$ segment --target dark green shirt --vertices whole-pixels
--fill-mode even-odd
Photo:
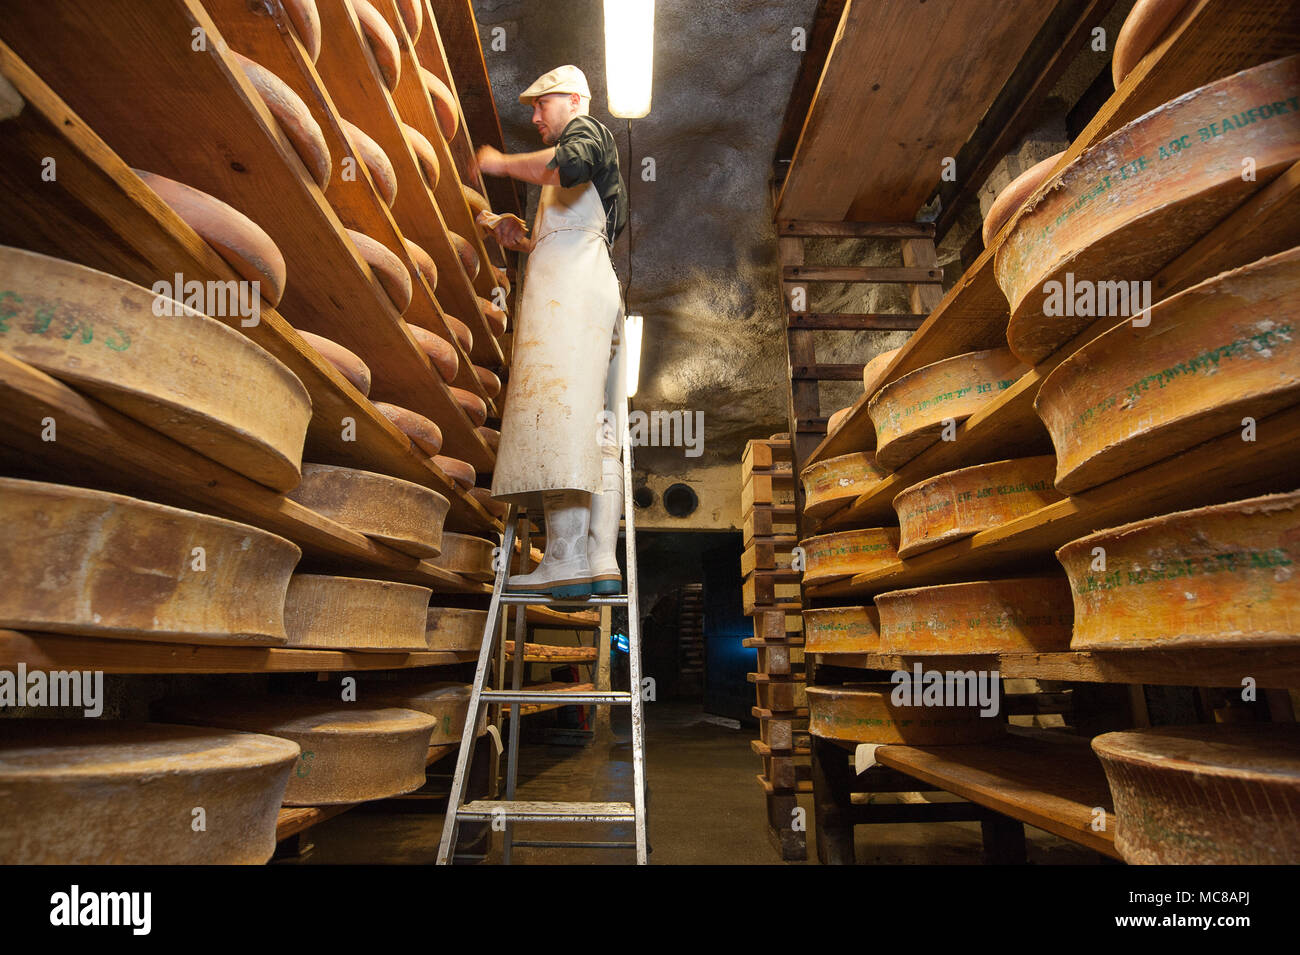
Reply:
[[[590,181],[599,195],[606,214],[606,236],[611,246],[628,222],[628,205],[626,188],[620,173],[618,153],[612,133],[603,124],[587,115],[580,115],[573,118],[566,126],[555,144],[555,155],[546,168],[557,168],[561,186],[567,188]]]

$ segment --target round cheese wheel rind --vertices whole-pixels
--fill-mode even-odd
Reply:
[[[299,648],[384,652],[412,652],[426,649],[425,618],[432,589],[388,581],[312,574],[295,574],[289,585],[285,608],[285,620],[290,646]]]
[[[355,148],[386,205],[391,207],[395,201],[398,184],[396,173],[388,156],[375,140],[358,127],[346,120],[341,120],[341,124]]]
[[[804,514],[811,518],[820,519],[855,499],[874,484],[888,477],[888,472],[876,466],[873,453],[868,452],[855,452],[818,461],[804,468],[800,475],[805,495]]]
[[[430,456],[436,456],[441,450],[443,436],[440,427],[433,421],[408,409],[382,402],[372,402],[375,408],[388,419],[423,451]]]
[[[362,233],[348,228],[347,232],[363,258],[373,271],[380,285],[399,314],[403,313],[410,305],[413,295],[413,287],[410,273],[397,255],[380,242]]]
[[[427,610],[426,621],[426,636],[429,650],[458,651],[479,651],[487,621],[487,610],[465,608],[430,606]]]
[[[283,0],[284,6],[298,36],[305,48],[310,59],[314,64],[318,59],[321,48],[321,28],[318,10],[314,0]]]
[[[360,22],[363,34],[380,70],[385,85],[391,91],[396,90],[400,76],[401,59],[399,46],[395,34],[383,17],[367,0],[350,0]]]
[[[415,557],[435,556],[440,550],[443,524],[449,509],[449,499],[432,489],[388,475],[332,465],[305,464],[302,483],[287,497],[346,527]]]
[[[299,335],[328,362],[334,367],[364,396],[368,396],[372,381],[370,369],[357,355],[341,345],[316,334],[300,330]]]
[[[440,129],[448,143],[455,137],[459,124],[459,108],[455,97],[448,86],[438,77],[427,69],[421,66],[420,72],[422,80],[431,99]]]
[[[429,189],[435,191],[440,177],[440,162],[437,153],[432,144],[424,134],[414,127],[403,123],[403,129],[416,156]]]
[[[460,574],[474,581],[490,581],[495,575],[492,558],[496,545],[490,540],[464,534],[445,532],[443,536],[443,553],[432,560],[433,564],[441,569]]]
[[[987,247],[1004,225],[1020,208],[1045,180],[1064,154],[1063,150],[1038,162],[1015,178],[996,196],[984,219],[982,230],[983,243]]]
[[[452,344],[438,335],[423,328],[408,323],[407,328],[411,333],[417,344],[434,365],[443,381],[449,384],[455,380],[459,366],[459,359]]]
[[[323,190],[328,183],[331,171],[331,157],[328,145],[322,132],[307,106],[294,90],[272,72],[254,61],[232,50],[232,54],[254,86],[318,186]]]
[[[1071,641],[1072,607],[1070,588],[1064,577],[1054,576],[955,583],[888,592],[875,597],[880,623],[880,652],[888,654],[948,655],[1067,651]]]
[[[884,744],[937,745],[986,742],[1001,735],[1003,725],[994,713],[983,717],[978,704],[961,706],[929,706],[920,704],[923,687],[913,686],[917,705],[899,705],[891,698],[900,687],[892,683],[863,683],[807,688],[809,711],[809,730],[814,736],[851,742]]]
[[[879,614],[875,607],[865,606],[855,606],[806,610],[802,611],[805,653],[880,653]]]
[[[804,584],[814,586],[858,574],[878,571],[897,562],[898,528],[881,527],[841,531],[808,538],[800,542],[805,554]]]
[[[466,390],[454,386],[449,388],[453,397],[459,403],[475,426],[481,426],[485,424],[487,416],[487,409],[486,404],[482,398]]]

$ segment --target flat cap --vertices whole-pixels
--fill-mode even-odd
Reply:
[[[585,74],[575,65],[564,65],[542,75],[520,94],[519,102],[528,106],[536,98],[549,93],[577,93],[581,96],[590,99],[591,93]]]

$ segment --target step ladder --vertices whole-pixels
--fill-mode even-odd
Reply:
[[[561,600],[538,594],[504,592],[520,522],[521,509],[514,503],[509,507],[496,574],[437,857],[439,866],[452,863],[460,825],[465,822],[501,822],[504,836],[503,861],[509,865],[513,846],[587,848],[635,848],[637,865],[647,864],[643,707],[641,693],[640,623],[631,473],[632,466],[630,433],[625,423],[621,439],[623,474],[625,577],[626,593]],[[544,802],[515,800],[521,705],[539,703],[630,707],[632,744],[633,788],[630,802]],[[527,607],[533,605],[576,608],[627,607],[630,692],[601,690],[545,691],[522,689]],[[497,704],[510,707],[505,798],[463,801],[482,707]],[[634,823],[635,842],[513,840],[512,824],[519,821],[557,823]],[[511,689],[493,689],[489,685],[498,637],[506,639],[500,624],[505,607],[515,607]],[[525,528],[521,550],[526,565],[530,542]]]

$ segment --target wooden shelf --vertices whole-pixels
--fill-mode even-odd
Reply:
[[[1089,147],[1134,119],[1176,97],[1219,78],[1291,53],[1300,45],[1300,29],[1288,0],[1243,4],[1230,0],[1194,0],[1160,41],[1134,69],[1065,152],[1051,174],[1065,167]],[[925,365],[966,352],[1005,345],[1009,306],[993,275],[993,254],[1012,228],[1013,216],[891,361],[880,381],[881,386]],[[804,466],[832,456],[875,448],[874,430],[865,409],[870,396],[864,394],[855,402],[842,424],[819,443]]]
[[[567,706],[588,706],[588,704],[562,702],[554,703],[500,704],[502,719],[510,715],[512,706],[517,706],[521,717],[529,716]],[[522,689],[532,692],[542,691],[577,692],[594,691],[594,683],[577,683],[549,682],[539,684],[527,685]]]
[[[594,663],[598,656],[598,649],[594,647],[574,647],[529,643],[524,643],[524,663]],[[506,640],[504,646],[506,659],[514,660],[514,641]]]
[[[985,577],[1032,562],[1037,567],[1056,567],[1054,552],[1060,546],[1094,531],[1161,514],[1295,488],[1295,449],[1300,438],[1300,408],[1292,408],[1259,421],[1257,442],[1244,442],[1236,430],[1142,469],[1047,506],[1017,520],[904,560],[897,560],[877,572],[857,575],[846,580],[805,590],[806,597],[817,599],[851,596],[862,599],[886,591]]]
[[[373,398],[390,399],[436,421],[444,431],[444,452],[490,472],[495,457],[404,329],[397,314],[282,131],[229,52],[213,22],[195,0],[163,0],[144,8],[127,0],[106,0],[92,5],[62,4],[56,30],[50,29],[50,11],[12,5],[0,11],[0,34],[42,79],[129,164],[173,178],[213,195],[249,215],[267,231],[285,257],[289,280],[277,311],[296,327],[324,335],[357,353],[374,372]],[[191,50],[194,28],[210,38],[207,51]],[[332,41],[325,50],[345,46]]]
[[[477,660],[477,652],[426,651],[407,653],[373,653],[285,648],[211,646],[75,636],[0,629],[0,666],[12,670],[21,662],[33,670],[95,670],[116,674],[188,673],[193,674],[354,671],[404,669],[416,667],[453,665]]]
[[[917,662],[927,669],[958,670],[997,669],[1003,678],[1025,678],[1086,683],[1144,684],[1172,686],[1211,686],[1240,687],[1247,676],[1256,680],[1258,686],[1271,689],[1300,688],[1300,647],[1276,647],[1268,648],[1210,648],[1150,649],[1101,652],[1005,653],[976,656],[952,656],[892,654],[815,654],[820,662],[836,666],[888,671],[911,670]]]
[[[1087,740],[1062,735],[1050,740],[1045,733],[1025,734],[1009,728],[1006,738],[995,743],[921,747],[889,744],[875,750],[877,762],[932,785],[1116,859],[1120,857],[1114,845],[1116,824],[1113,803],[1105,775]],[[1106,830],[1093,832],[1094,807],[1106,810]]]

